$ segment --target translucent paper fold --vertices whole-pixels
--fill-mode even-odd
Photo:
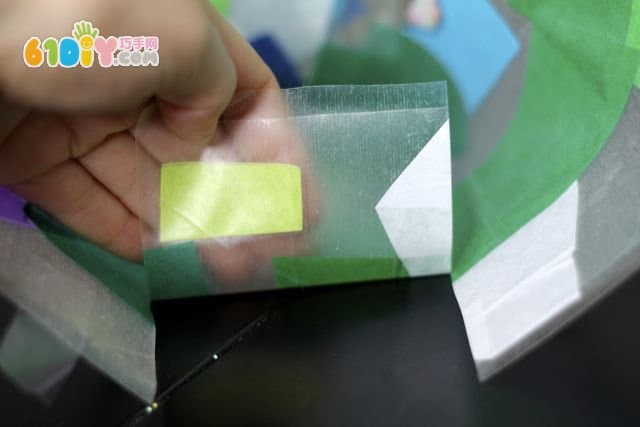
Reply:
[[[153,297],[159,299],[296,286],[306,286],[389,279],[418,275],[447,273],[450,269],[451,235],[451,196],[450,145],[446,85],[442,83],[419,83],[404,85],[337,86],[297,88],[262,96],[270,107],[245,120],[230,120],[222,124],[222,130],[215,141],[204,147],[185,146],[173,154],[161,153],[153,113],[139,124],[137,132],[141,149],[139,164],[142,202],[152,214],[143,241]],[[173,216],[185,224],[196,221],[216,235],[197,235],[172,243],[163,238],[163,211],[167,202],[167,169],[185,163],[200,170],[217,171],[205,174],[168,197],[185,201]],[[292,185],[298,178],[273,173],[288,164],[301,175],[301,192]],[[160,173],[147,165],[145,157],[163,158]],[[300,206],[302,211],[301,228],[292,227]],[[255,228],[248,233],[237,228],[238,223]],[[243,165],[247,173],[238,175],[237,165]],[[255,168],[263,168],[260,176]]]
[[[35,393],[47,393],[73,364],[75,357],[83,357],[126,389],[144,400],[151,401],[155,394],[155,328],[151,320],[64,255],[40,231],[0,222],[0,292],[18,307],[21,313],[14,321],[0,348],[0,366],[24,388]],[[59,234],[49,228],[48,235],[62,240],[74,238],[69,234]],[[30,359],[24,357],[27,343],[35,353]],[[102,265],[101,269],[108,269],[108,265]]]

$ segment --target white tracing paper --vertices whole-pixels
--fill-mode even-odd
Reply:
[[[155,326],[60,252],[38,231],[0,221],[0,293],[20,309],[0,345],[0,368],[23,389],[45,397],[69,371],[77,357],[83,357],[126,389],[145,401],[152,401],[156,391],[155,350]],[[39,351],[38,356],[27,360],[21,357],[30,348]]]

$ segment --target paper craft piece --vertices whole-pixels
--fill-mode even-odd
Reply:
[[[402,278],[408,275],[381,222],[375,207],[387,190],[448,120],[447,87],[443,82],[413,84],[300,87],[271,93],[283,101],[287,108],[287,117],[252,117],[248,125],[280,130],[281,124],[294,131],[308,167],[311,184],[303,233],[269,236],[275,232],[271,218],[275,215],[279,222],[295,215],[296,225],[285,230],[303,230],[299,172],[297,169],[295,214],[276,212],[259,213],[265,206],[285,209],[294,202],[283,194],[289,192],[287,180],[256,176],[256,165],[270,172],[285,165],[241,163],[191,163],[165,164],[159,182],[161,203],[156,204],[161,225],[144,239],[145,267],[148,271],[153,298],[172,298],[273,289],[279,287],[336,284]],[[220,245],[229,253],[236,248],[260,248],[261,256],[249,259],[242,278],[229,278],[224,265],[210,263]],[[282,133],[261,132],[261,143],[266,146],[281,143]],[[196,166],[195,172],[187,171],[186,178],[177,173],[167,181],[167,167]],[[424,50],[400,36],[421,55]],[[247,198],[250,203],[260,200],[259,206],[247,207]],[[450,248],[445,248],[441,258],[450,256]],[[269,229],[257,229],[253,221],[262,221],[258,225]],[[286,200],[273,202],[273,194]],[[248,224],[255,229],[237,231]],[[179,229],[167,231],[167,224],[175,228]],[[417,80],[421,70],[414,70]],[[203,240],[213,235],[221,238]],[[225,238],[240,234],[242,238]],[[167,240],[181,243],[168,245]]]
[[[292,167],[276,164],[228,163],[178,163],[177,166],[197,166],[196,172],[188,171],[186,179],[178,174],[179,185],[167,185],[167,169],[177,164],[164,165],[160,180],[160,237],[155,234],[145,241],[145,267],[149,269],[153,298],[172,298],[216,293],[252,291],[280,287],[346,283],[356,281],[394,279],[408,276],[374,208],[382,196],[448,119],[447,88],[443,81],[402,85],[317,86],[296,88],[271,93],[285,102],[288,114],[285,118],[253,117],[247,125],[264,125],[269,128],[281,128],[280,123],[294,130],[308,165],[313,186],[307,212],[309,220],[302,233],[289,236],[278,235],[273,241],[283,244],[266,245],[270,240],[261,236],[275,233],[271,216],[281,221],[292,215],[285,212],[259,213],[264,206],[286,209],[293,199],[286,196],[289,177],[282,179],[256,175],[256,168],[273,174],[273,168]],[[266,249],[245,268],[247,275],[232,284],[219,266],[211,265],[209,247],[222,245],[231,252],[238,241],[246,248],[261,247]],[[168,254],[170,248],[181,254],[194,250],[187,240],[200,239],[203,228],[209,236],[245,235],[242,239],[221,239],[195,242],[197,247],[185,267],[184,259]],[[296,167],[295,189],[297,202],[294,206],[296,226],[287,230],[302,230],[300,172]],[[166,224],[178,220],[180,231],[181,245],[164,245],[158,243],[167,240]],[[227,227],[252,225],[257,220],[270,229],[229,233]],[[261,143],[267,146],[281,142],[281,133],[262,132]],[[245,206],[260,198],[270,199],[255,206]],[[178,209],[168,209],[167,194]],[[225,217],[230,209],[241,211],[239,216],[231,211],[231,220]],[[273,202],[273,194],[287,200]],[[176,274],[182,267],[187,270],[186,274]],[[211,233],[210,227],[225,227]],[[167,213],[175,218],[167,222]],[[176,177],[169,177],[169,182],[176,181]],[[448,247],[442,256],[449,256]]]
[[[286,55],[276,41],[271,37],[267,35],[251,40],[251,45],[270,68],[278,81],[281,88],[288,88],[301,86],[302,82],[294,65]]]
[[[466,272],[454,285],[480,378],[488,378],[527,352],[589,307],[638,270],[640,255],[640,190],[636,183],[640,180],[640,151],[635,149],[640,142],[640,123],[637,119],[640,109],[640,91],[634,89],[625,112],[616,130],[596,159],[582,176],[548,207]]]
[[[210,0],[211,4],[224,16],[228,16],[231,7],[232,1],[233,0]]]
[[[387,191],[376,206],[376,211],[395,250],[410,275],[417,276],[447,274],[451,271],[451,251],[453,235],[451,188],[451,152],[448,120],[422,150],[412,161]]]
[[[39,231],[6,223],[0,222],[0,246],[12,251],[0,251],[0,292],[23,312],[28,314],[51,335],[52,339],[60,340],[74,353],[84,358],[125,388],[146,401],[153,399],[156,389],[155,352],[155,327],[151,321],[133,308],[129,303],[94,278],[60,251]],[[103,271],[113,268],[110,278],[123,280],[122,286],[128,285],[126,270],[112,264],[97,267]],[[67,248],[71,246],[76,250],[75,257],[84,262],[90,254],[79,255],[86,246],[75,246],[73,240]],[[50,352],[60,354],[55,345]],[[59,236],[63,243],[69,236]],[[57,234],[50,228],[47,233]]]
[[[187,162],[163,164],[161,178],[160,241],[167,242],[193,240],[222,237],[257,235],[302,231],[303,221],[301,172],[299,167],[293,165],[260,163],[220,163]]]
[[[20,198],[8,190],[0,186],[0,220],[5,220],[16,224],[33,227],[33,226],[24,212],[25,201]]]
[[[297,1],[275,0],[234,0],[231,9],[229,16],[230,21],[246,39],[250,40],[267,34],[274,38],[292,60],[296,66],[300,66],[310,61],[326,39],[330,28],[334,0],[311,0]]]
[[[317,191],[321,195],[322,211],[318,220],[308,230],[309,245],[312,249],[310,255],[275,259],[273,265],[279,287],[343,283],[403,278],[408,274],[394,247],[376,210],[378,202],[448,119],[446,88],[442,82],[402,85],[342,86],[310,87],[293,90],[287,93],[287,100],[314,174]],[[451,252],[448,248],[443,251],[445,256]],[[434,171],[429,169],[427,181]]]
[[[499,15],[487,0],[462,1],[456,0],[440,0],[439,4],[442,12],[442,21],[436,29],[431,30],[416,26],[409,26],[406,30],[406,34],[425,48],[440,61],[452,76],[460,90],[467,112],[474,112],[501,76],[519,49],[519,42]]]
[[[631,3],[627,1],[625,6],[611,8],[597,0],[582,2],[579,14],[572,5],[560,0],[546,0],[533,3],[522,0],[512,0],[511,4],[533,24],[526,76],[518,111],[504,137],[485,163],[454,189],[454,220],[455,228],[453,277],[457,278],[559,197],[595,158],[614,129],[624,109],[638,65],[638,53],[625,45],[626,33]]]
[[[578,207],[578,186],[574,183],[565,193],[539,215],[520,229],[455,282],[454,290],[463,315],[479,378],[484,380],[490,377],[515,355],[520,355],[524,349],[529,349],[538,340],[525,342],[526,338],[534,337],[536,331],[581,297],[576,275],[577,271],[571,257],[575,248],[576,222]],[[516,346],[521,347],[519,352],[508,352]]]

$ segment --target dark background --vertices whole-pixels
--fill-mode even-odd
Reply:
[[[448,277],[176,301],[154,304],[158,331],[157,354],[159,391],[180,384],[151,416],[140,417],[138,426],[575,426],[639,426],[640,380],[640,347],[637,330],[640,323],[640,276],[634,277],[587,314],[532,353],[485,384],[477,382],[462,320]],[[5,379],[0,379],[1,426],[116,426],[124,423],[146,406],[82,361],[50,405],[24,395]],[[193,376],[189,374],[200,361],[208,359],[249,322],[266,313],[269,318],[232,347],[217,362]],[[13,309],[7,302],[0,302],[0,328],[6,327]],[[182,385],[186,375],[190,381]]]

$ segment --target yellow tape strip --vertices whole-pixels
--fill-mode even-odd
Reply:
[[[292,165],[269,163],[218,163],[185,162],[164,164],[161,173],[161,184],[160,241],[165,242],[195,240],[219,237],[242,236],[301,231],[303,227],[303,219],[301,173],[300,168]]]

